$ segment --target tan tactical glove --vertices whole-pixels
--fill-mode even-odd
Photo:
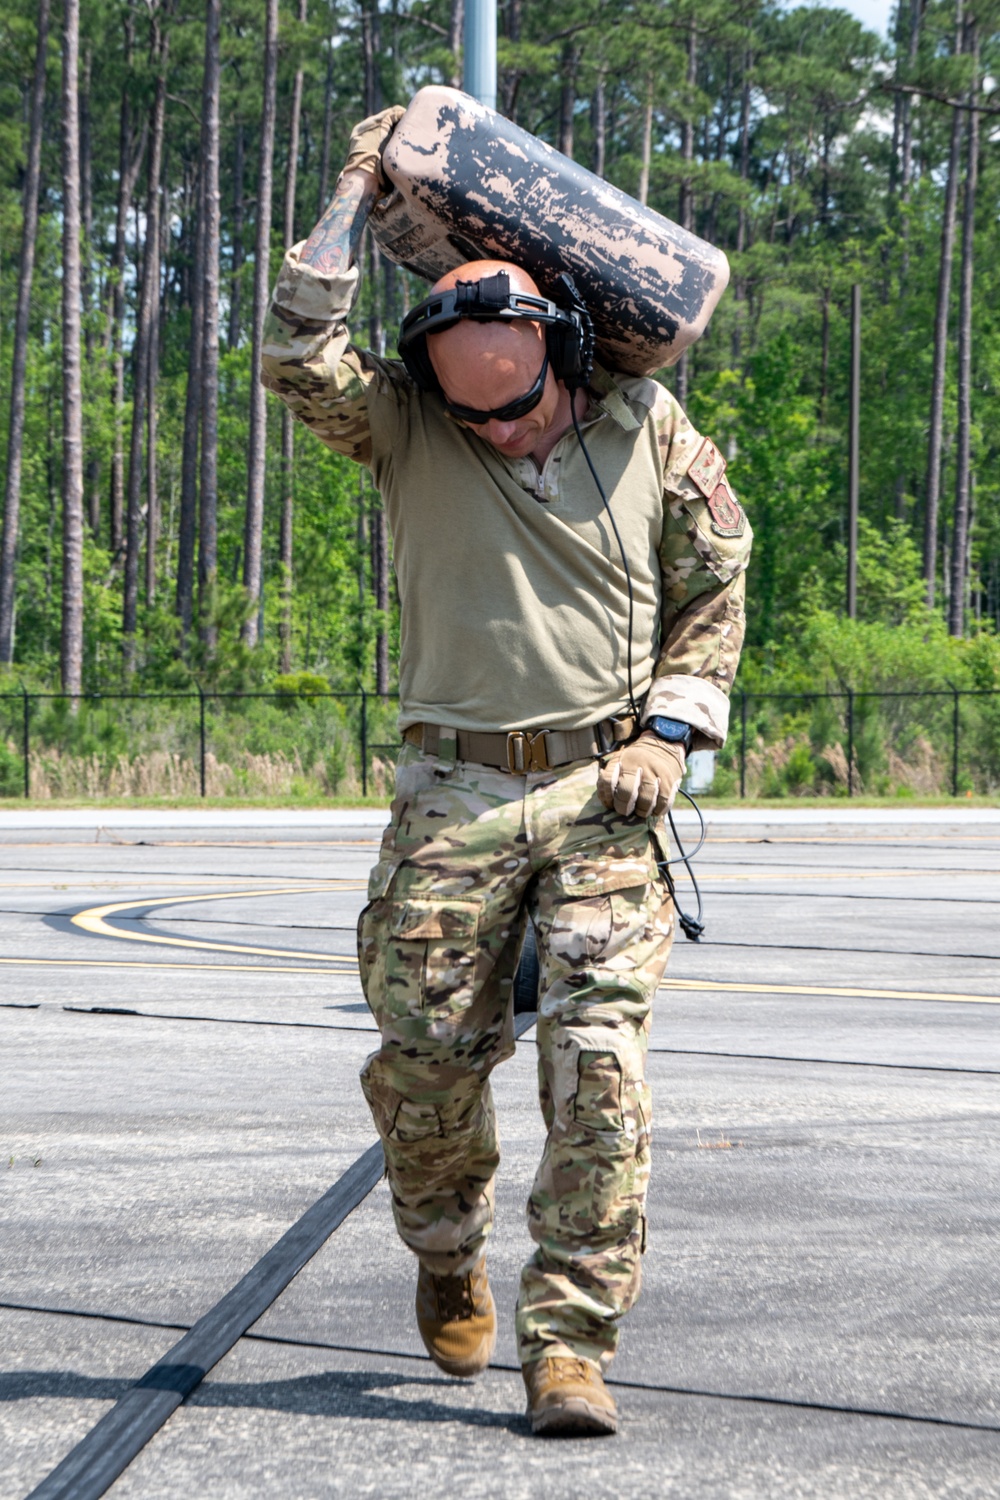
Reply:
[[[384,190],[388,190],[390,186],[382,171],[381,152],[392,131],[405,112],[404,106],[395,105],[363,120],[355,126],[350,138],[348,155],[342,172],[362,170],[375,176]]]
[[[598,796],[603,805],[623,816],[634,816],[642,819],[663,814],[672,806],[685,768],[686,756],[682,745],[665,741],[648,729],[636,740],[613,754],[602,768],[597,783]]]

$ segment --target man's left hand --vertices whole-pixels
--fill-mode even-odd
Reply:
[[[598,797],[604,806],[622,816],[634,816],[642,819],[661,816],[672,806],[685,768],[686,757],[683,745],[666,741],[647,729],[633,742],[613,754],[602,768],[597,783]]]

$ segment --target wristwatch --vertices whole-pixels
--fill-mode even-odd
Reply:
[[[644,727],[652,731],[660,738],[666,742],[682,745],[686,755],[690,751],[693,735],[693,730],[690,724],[668,717],[656,715],[651,717]]]

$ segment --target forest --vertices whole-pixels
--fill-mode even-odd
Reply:
[[[390,540],[370,477],[303,433],[254,378],[263,316],[284,248],[307,235],[329,200],[354,122],[430,82],[461,83],[463,0],[8,0],[0,20],[0,363],[4,397],[0,449],[5,482],[0,577],[0,691],[106,692],[293,690],[392,693],[397,623]],[[741,687],[748,691],[1000,688],[999,273],[997,246],[1000,13],[998,0],[899,0],[885,42],[842,9],[748,0],[500,0],[497,108],[583,165],[726,251],[732,283],[704,338],[663,379],[724,452],[756,533]],[[356,340],[392,354],[398,321],[423,287],[366,244]],[[850,305],[853,285],[861,292],[860,517],[856,608],[846,608]]]

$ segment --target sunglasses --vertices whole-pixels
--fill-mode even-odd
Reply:
[[[546,352],[539,375],[528,392],[503,407],[484,411],[475,409],[445,400],[444,404],[447,412],[460,421],[475,426],[483,425],[492,420],[503,421],[513,421],[529,413],[539,404],[543,396],[549,365],[549,356]]]

